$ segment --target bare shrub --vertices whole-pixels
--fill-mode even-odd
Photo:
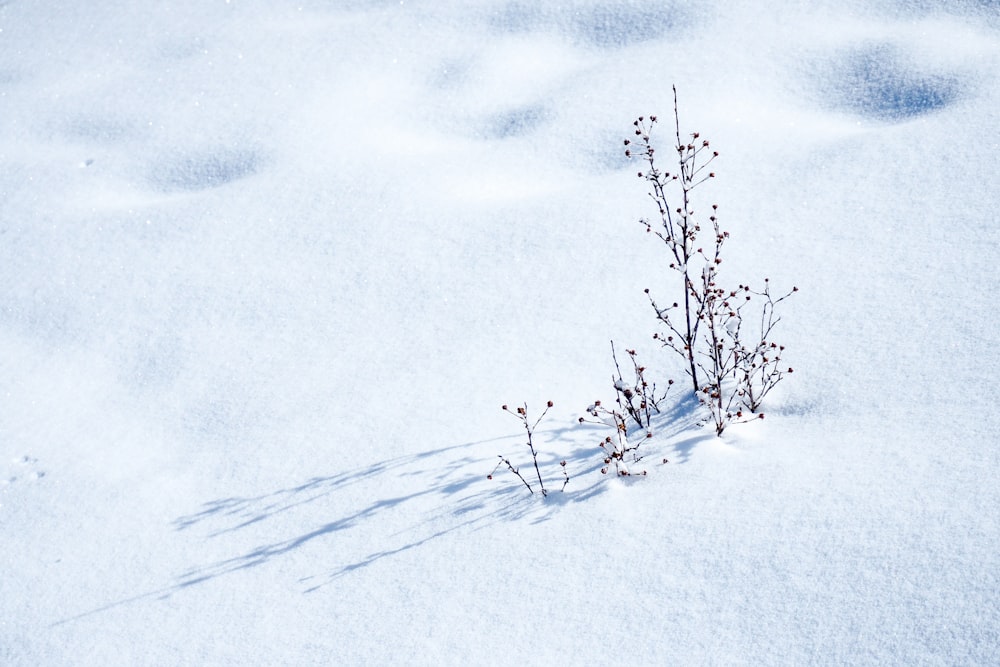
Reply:
[[[512,410],[506,404],[501,407],[504,411],[514,416],[522,423],[527,435],[527,440],[526,444],[530,452],[539,490],[543,497],[548,496],[548,491],[545,487],[538,461],[538,451],[534,442],[534,434],[537,427],[545,417],[549,409],[553,407],[553,401],[548,401],[545,409],[536,421],[529,421],[527,403]],[[514,466],[508,458],[502,455],[498,455],[499,460],[496,466],[486,478],[491,480],[498,469],[504,465],[523,483],[530,493],[534,494],[534,490],[531,484],[520,472],[518,467]],[[566,461],[562,460],[559,464],[562,470],[563,478],[563,484],[560,491],[564,491],[570,479],[566,467]]]
[[[676,91],[674,87],[674,124],[676,171],[672,173],[658,168],[650,135],[657,122],[657,116],[639,117],[634,123],[636,140],[625,140],[626,156],[642,158],[647,167],[637,175],[649,184],[649,195],[656,205],[659,217],[658,224],[644,218],[639,222],[662,242],[668,254],[668,267],[679,278],[680,296],[666,304],[659,302],[646,290],[651,306],[664,329],[653,337],[681,359],[695,395],[708,410],[718,435],[731,423],[762,417],[761,401],[791,370],[780,365],[783,347],[771,340],[772,331],[781,318],[776,315],[776,307],[798,289],[773,298],[767,279],[761,292],[740,284],[736,290],[723,288],[719,275],[723,248],[731,235],[720,227],[717,204],[712,204],[706,218],[695,210],[693,191],[716,176],[708,167],[720,156],[697,131],[689,134],[690,140],[682,140]],[[759,320],[759,328],[744,327],[745,320]]]

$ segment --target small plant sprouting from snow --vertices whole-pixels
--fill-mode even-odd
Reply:
[[[657,123],[657,116],[640,117],[633,123],[635,139],[625,139],[625,157],[639,157],[646,165],[637,175],[649,184],[648,194],[656,205],[659,221],[640,220],[646,231],[659,239],[667,252],[668,268],[678,276],[677,297],[662,305],[646,290],[651,305],[663,329],[652,336],[682,360],[695,396],[708,411],[718,436],[728,425],[762,418],[761,401],[792,369],[780,365],[783,347],[770,338],[775,325],[780,321],[775,308],[798,290],[794,287],[782,296],[773,297],[767,278],[763,290],[756,290],[741,283],[734,289],[724,288],[719,274],[723,247],[731,235],[720,227],[718,205],[712,203],[707,219],[694,208],[694,191],[716,176],[709,168],[720,155],[697,131],[682,140],[676,86],[674,90],[674,125],[676,172],[660,170],[650,136]],[[745,321],[759,321],[759,328],[744,326]]]
[[[630,441],[627,423],[627,415],[616,407],[610,408],[604,406],[598,399],[586,409],[589,417],[580,417],[578,422],[607,425],[613,429],[613,433],[605,437],[599,444],[603,457],[602,474],[608,474],[612,465],[617,476],[647,475],[645,470],[634,472],[629,464],[638,464],[644,457],[638,453],[639,445],[646,439],[652,437],[652,433],[648,431],[634,432]]]
[[[763,419],[762,402],[793,369],[782,361],[785,346],[773,340],[774,329],[781,320],[777,308],[799,289],[773,293],[768,278],[760,289],[741,282],[734,288],[725,288],[720,271],[724,247],[731,235],[721,227],[718,204],[696,211],[694,194],[697,189],[717,176],[711,168],[720,155],[699,132],[682,135],[676,86],[674,89],[674,143],[670,171],[660,169],[651,135],[658,121],[657,116],[641,116],[633,122],[634,138],[624,140],[626,158],[640,158],[646,165],[636,174],[648,184],[648,195],[656,205],[658,220],[640,219],[645,231],[660,241],[667,252],[667,267],[676,277],[672,298],[658,302],[647,288],[645,292],[661,328],[652,337],[681,361],[695,397],[708,414],[718,437],[729,425]],[[673,380],[669,380],[660,395],[645,365],[640,364],[634,349],[625,349],[633,369],[626,380],[612,340],[614,404],[609,407],[596,400],[578,421],[608,426],[613,431],[599,443],[603,458],[602,475],[614,469],[616,476],[647,475],[633,469],[644,457],[639,452],[640,445],[653,436],[653,420]],[[524,428],[535,474],[532,482],[503,454],[488,479],[505,465],[533,495],[535,483],[543,497],[547,496],[534,439],[535,430],[553,404],[550,400],[539,418],[531,422],[526,404],[511,411],[505,404],[503,410],[518,418]],[[562,460],[563,491],[570,480]]]
[[[538,451],[535,444],[534,437],[535,431],[553,405],[553,401],[548,401],[545,409],[539,417],[533,423],[529,420],[527,403],[512,410],[506,404],[501,407],[504,411],[514,416],[520,421],[526,432],[527,438],[526,444],[531,456],[539,491],[544,498],[548,495],[538,461]],[[520,480],[530,493],[534,494],[535,490],[516,465],[512,463],[509,458],[502,455],[498,455],[499,460],[496,466],[486,478],[492,480],[497,470],[504,466]],[[570,479],[566,468],[567,462],[563,460],[559,463],[563,476],[563,483],[560,491],[564,491]]]
[[[660,413],[660,405],[674,380],[667,380],[667,388],[661,394],[657,394],[657,385],[646,377],[647,368],[638,362],[636,350],[627,348],[626,352],[633,367],[633,378],[630,382],[624,378],[618,360],[614,342],[611,341],[612,356],[615,366],[616,373],[612,378],[616,396],[616,402],[620,410],[629,416],[634,424],[650,433],[652,426],[651,420],[654,414]]]

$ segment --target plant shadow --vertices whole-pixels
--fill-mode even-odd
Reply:
[[[433,449],[377,462],[360,469],[310,477],[297,484],[253,496],[228,496],[214,499],[170,522],[174,531],[212,551],[231,549],[236,555],[186,568],[166,586],[66,618],[58,625],[143,599],[164,599],[193,587],[262,566],[313,545],[350,543],[356,551],[351,557],[349,548],[324,549],[324,553],[339,553],[339,561],[323,573],[299,578],[303,593],[311,593],[378,562],[417,549],[450,534],[479,530],[499,522],[529,521],[537,525],[550,520],[565,507],[595,499],[608,488],[599,444],[608,428],[584,422],[566,426],[540,429],[536,432],[542,445],[537,464],[547,493],[544,497],[530,456],[524,445],[524,433]],[[683,463],[704,436],[690,434],[697,420],[689,402],[679,400],[661,413],[657,423],[667,445],[666,453]],[[500,468],[487,480],[498,450],[518,466],[531,485],[532,493],[510,472]],[[394,532],[360,540],[352,531],[376,534],[386,526],[398,527]],[[247,543],[262,536],[283,534],[248,549]],[[379,547],[366,553],[356,550],[359,543]]]

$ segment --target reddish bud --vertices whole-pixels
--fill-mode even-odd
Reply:
[[[494,479],[493,478],[492,474],[488,475],[487,474],[487,479],[490,480]]]
[[[502,407],[502,410],[508,410],[508,407],[505,403]]]
[[[547,407],[551,408],[554,405],[552,401],[550,400],[551,401],[547,401]]]

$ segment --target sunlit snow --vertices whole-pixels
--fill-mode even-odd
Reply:
[[[1000,6],[987,0],[868,2],[477,1],[177,0],[173,2],[0,0],[0,665],[494,664],[786,665],[807,664],[1000,664],[1000,440],[997,294],[1000,239]],[[694,409],[677,356],[652,339],[658,325],[643,289],[675,299],[664,249],[637,221],[657,213],[622,146],[639,114],[671,118],[675,83],[685,132],[699,131],[721,152],[697,209],[716,203],[728,239],[722,275],[801,290],[784,307],[777,335],[794,370],[767,399],[765,420],[731,426],[719,439]],[[615,398],[609,341],[636,349],[658,387],[675,379],[642,462],[625,461],[639,479],[601,475],[605,426],[577,421],[595,401]],[[500,455],[534,475],[522,427],[499,407],[526,403],[536,416],[550,399],[555,405],[534,433],[548,498],[532,493],[503,465],[487,480]],[[669,153],[671,124],[663,121],[652,141]]]

